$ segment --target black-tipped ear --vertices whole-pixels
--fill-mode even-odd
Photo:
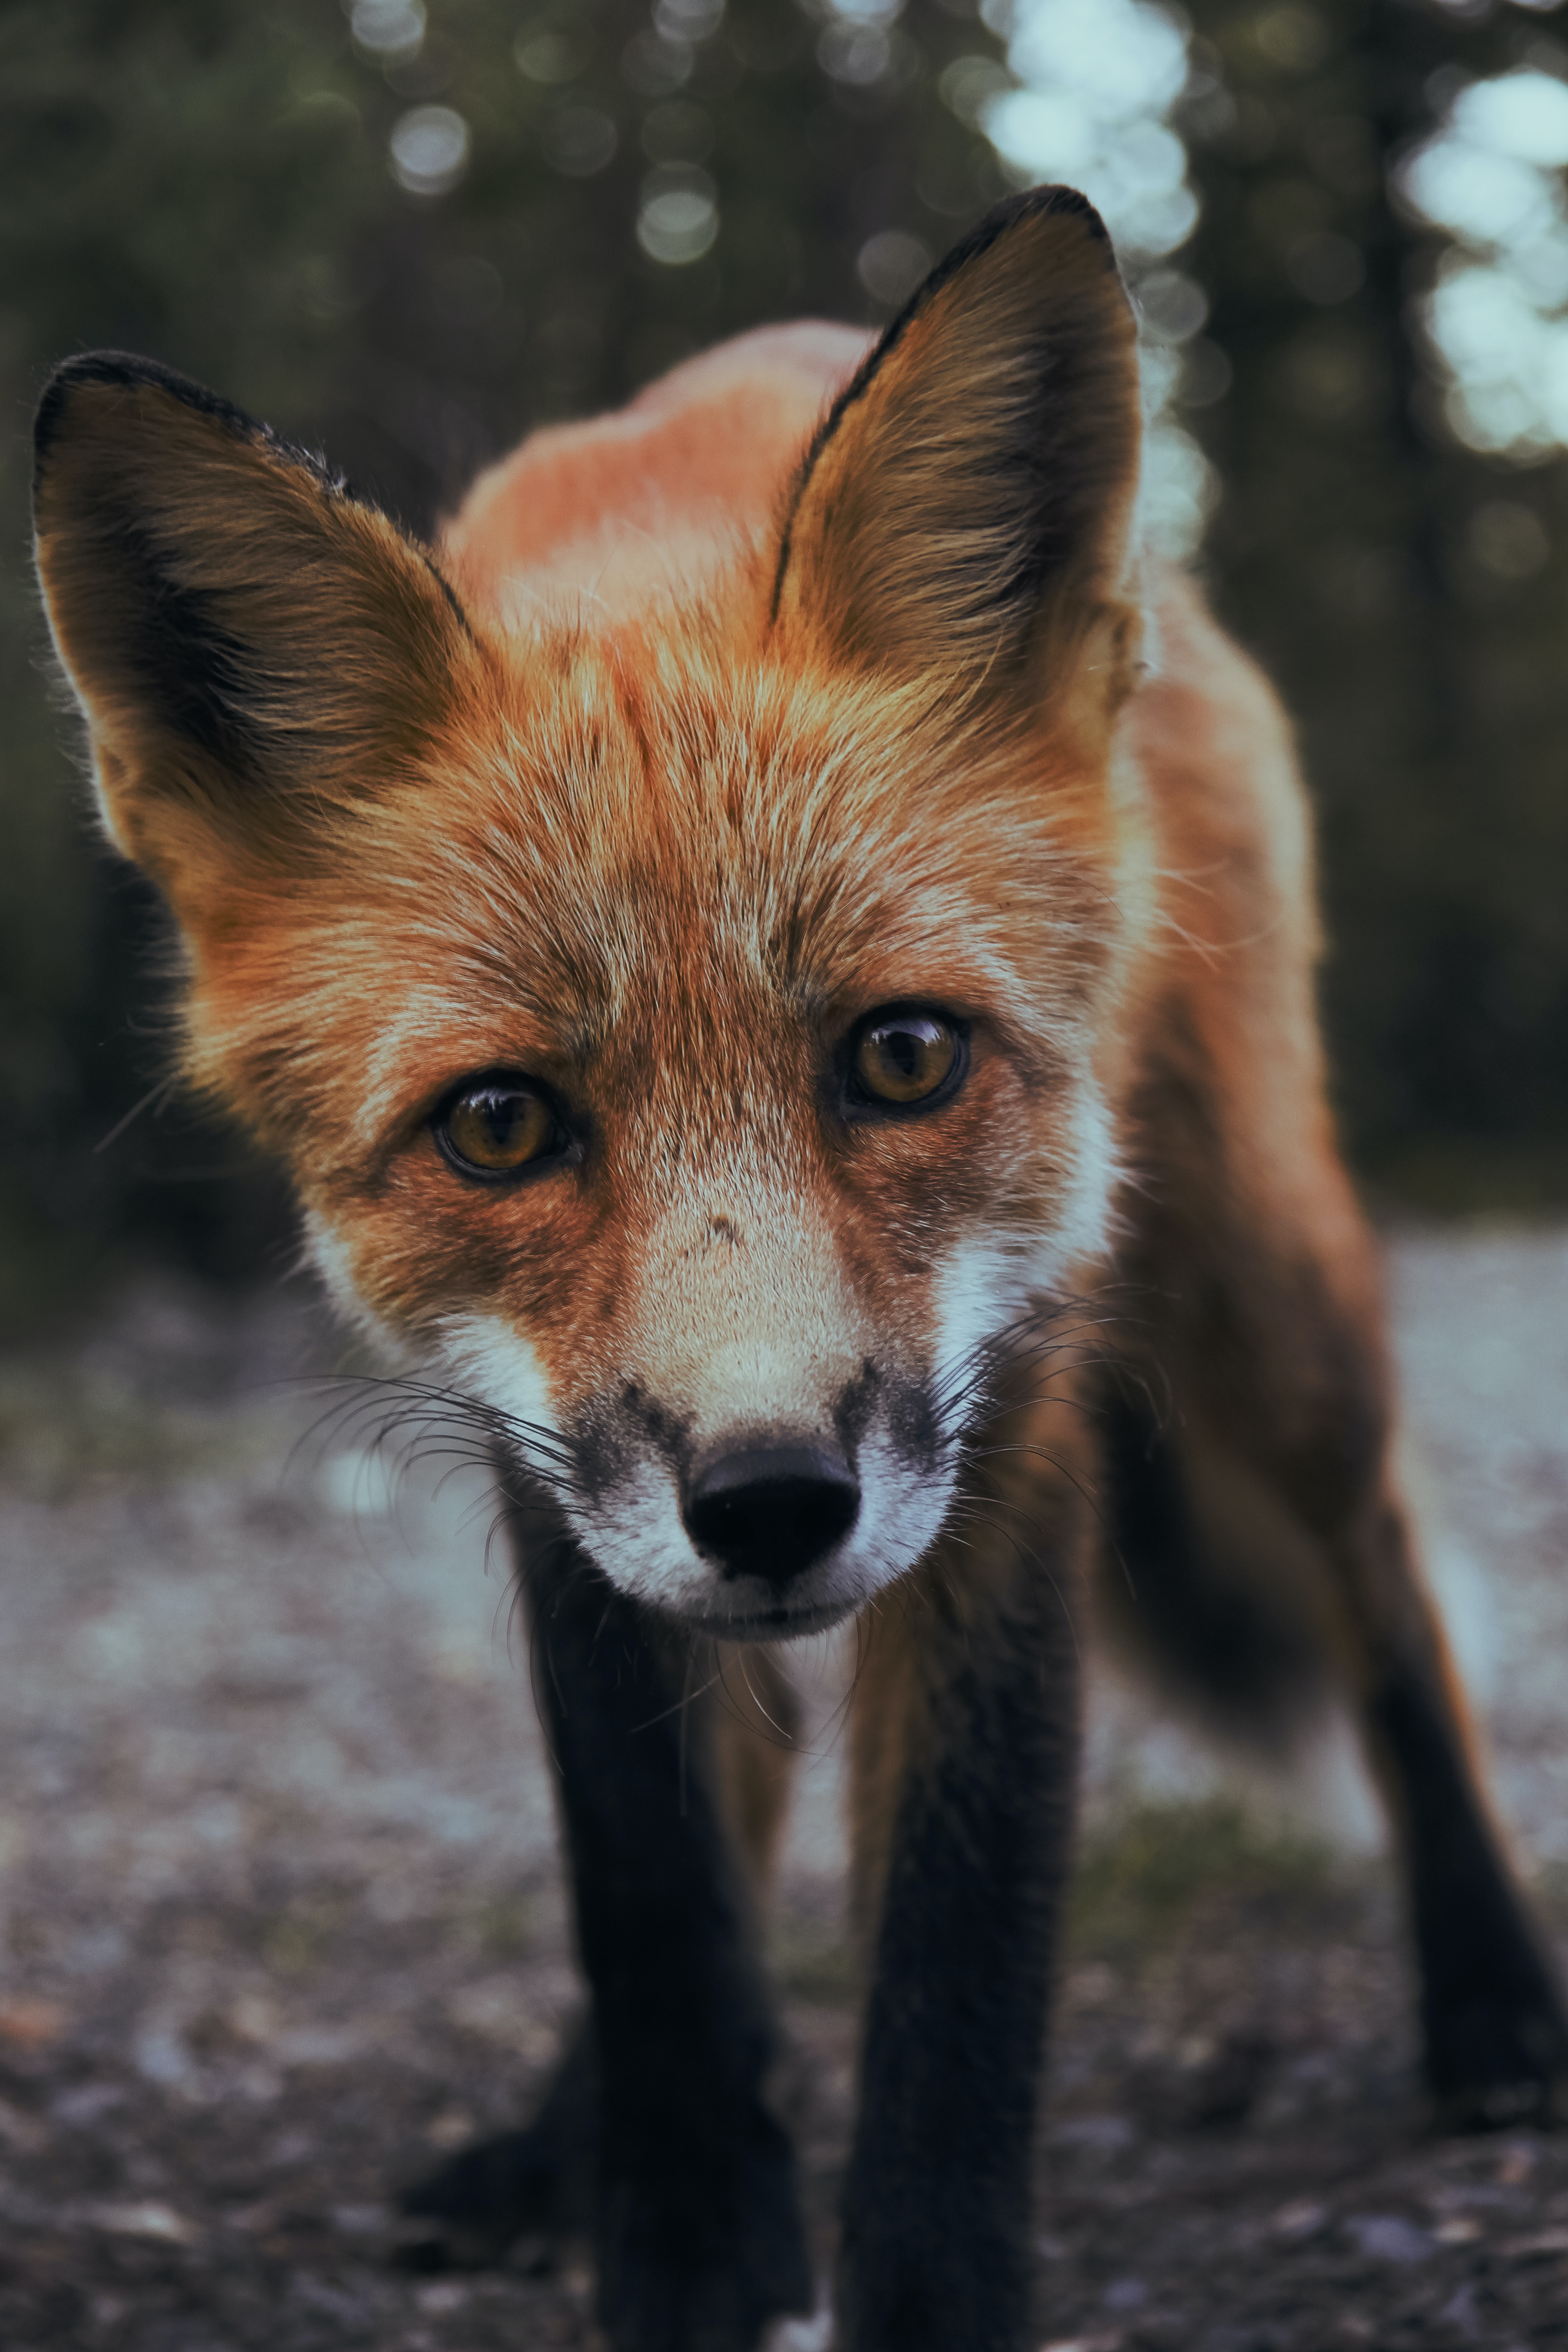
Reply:
[[[141,358],[95,352],[66,362],[46,386],[36,423],[35,521],[38,568],[56,644],[88,718],[105,819],[119,845],[167,882],[163,836],[198,814],[211,833],[285,833],[301,811],[371,793],[419,752],[449,713],[454,689],[477,651],[459,608],[426,557],[384,514],[354,499],[316,462],[201,386]]]
[[[804,463],[781,536],[773,609],[782,630],[804,629],[851,662],[946,679],[959,694],[1003,686],[1030,693],[1049,683],[1051,648],[1111,635],[1130,660],[1136,624],[1125,603],[1141,435],[1135,326],[1103,225],[1086,199],[1068,189],[1036,190],[997,207],[927,278],[837,402]]]

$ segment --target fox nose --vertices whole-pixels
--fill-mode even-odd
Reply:
[[[684,1504],[683,1518],[693,1543],[729,1576],[755,1575],[780,1588],[803,1572],[852,1528],[859,1508],[859,1487],[855,1473],[837,1453],[816,1446],[778,1444],[736,1450],[710,1459],[691,1482]]]

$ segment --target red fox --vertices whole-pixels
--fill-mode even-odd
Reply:
[[[758,1937],[795,1716],[778,1643],[858,1615],[865,1652],[852,1706],[854,1899],[867,1971],[858,2119],[844,2194],[835,2309],[845,2352],[1016,2352],[1032,2339],[1032,2152],[1074,1802],[1079,1620],[1098,1563],[1124,1569],[1136,1638],[1195,1692],[1267,1727],[1321,1675],[1346,1689],[1400,1838],[1420,1966],[1427,2076],[1460,2122],[1547,2111],[1568,2076],[1565,2012],[1481,1793],[1463,1705],[1391,1465],[1391,1390],[1373,1247],[1334,1147],[1315,1020],[1312,847],[1288,728],[1268,688],[1181,577],[1139,560],[1140,399],[1133,320],[1101,223],[1081,196],[1051,188],[1005,204],[946,257],[878,341],[810,324],[750,336],[681,368],[614,418],[541,433],[481,480],[434,552],[226,402],[143,360],[90,353],[58,369],[37,417],[37,557],[58,649],[85,712],[106,828],[167,895],[187,951],[184,1067],[286,1160],[329,1285],[491,1448],[531,1614],[591,2009],[533,2125],[464,2155],[409,2200],[459,2256],[491,2252],[586,2189],[603,2326],[618,2352],[742,2352],[814,2297]]]

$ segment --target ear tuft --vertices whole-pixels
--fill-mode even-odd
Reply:
[[[149,387],[225,425],[237,440],[268,447],[319,476],[324,488],[340,493],[347,488],[342,478],[331,476],[321,460],[273,433],[269,428],[198,382],[142,356],[107,350],[87,352],[59,364],[52,373],[40,398],[34,423],[35,493],[41,485],[53,446],[64,427],[73,394],[83,386]]]
[[[781,532],[773,608],[776,626],[807,630],[849,661],[948,680],[955,690],[1042,682],[1045,647],[1088,634],[1125,646],[1135,633],[1129,614],[1108,614],[1125,592],[1141,434],[1135,326],[1103,222],[1076,191],[1046,187],[1000,205],[926,278],[837,401],[804,460]]]

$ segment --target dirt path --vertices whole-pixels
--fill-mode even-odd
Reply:
[[[285,1300],[236,1311],[161,1292],[135,1298],[89,1344],[0,1365],[0,2346],[163,2352],[471,2352],[590,2344],[581,2271],[417,2280],[391,2266],[390,2191],[470,2134],[524,2114],[575,1998],[542,1762],[499,1559],[486,1580],[483,1496],[416,1476],[396,1498],[349,1431],[290,1450],[321,1405],[290,1377],[324,1353],[308,1312]],[[1305,1797],[1248,1793],[1200,1748],[1102,1681],[1090,1749],[1093,1822],[1060,2025],[1041,2219],[1042,2343],[1114,2352],[1319,2352],[1319,2347],[1568,2347],[1568,2145],[1525,2131],[1468,2143],[1429,2137],[1414,2078],[1409,1985],[1365,1801],[1342,1747],[1326,1746]],[[1445,1587],[1488,1702],[1504,1805],[1536,1857],[1568,1875],[1568,1236],[1405,1238],[1392,1255],[1400,1339]],[[802,2058],[803,2144],[824,2261],[847,2116],[853,2024],[840,1930],[835,1753],[829,1743],[805,1773],[776,1949]],[[806,1661],[823,1717],[836,1695],[831,1654]]]

